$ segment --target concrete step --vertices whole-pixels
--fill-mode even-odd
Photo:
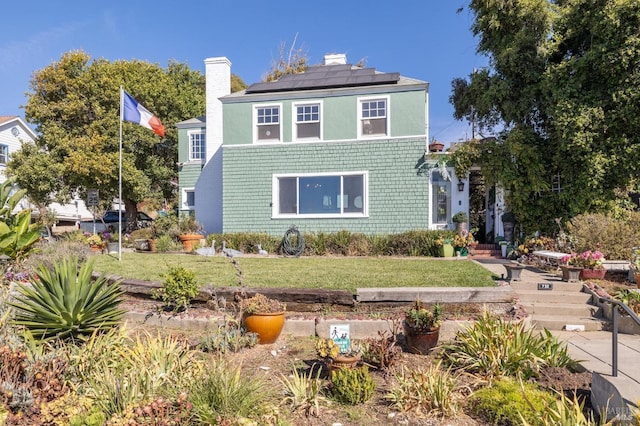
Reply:
[[[580,293],[583,287],[583,284],[579,282],[573,283],[559,281],[550,283],[552,286],[552,290],[538,290],[538,284],[543,282],[548,283],[547,281],[511,281],[510,286],[517,292],[529,290],[532,291],[537,291],[549,293],[566,292],[573,292]]]
[[[600,331],[606,328],[608,322],[600,319],[587,316],[570,316],[548,315],[532,315],[530,320],[536,329],[546,329],[554,331],[567,330],[578,327],[583,327],[585,331]],[[575,330],[579,332],[583,330]]]
[[[515,292],[519,298],[521,303],[564,303],[580,305],[589,303],[591,296],[590,294],[579,292],[551,291],[525,290],[520,291]]]
[[[528,314],[533,315],[546,315],[550,316],[557,315],[561,315],[564,317],[572,316],[579,317],[601,317],[601,309],[596,306],[588,304],[558,303],[528,302],[522,303],[521,304]]]

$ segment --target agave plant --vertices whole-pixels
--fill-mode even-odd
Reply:
[[[120,288],[120,282],[109,283],[104,275],[92,281],[93,262],[82,263],[78,269],[78,258],[71,257],[54,262],[51,268],[41,263],[37,268],[36,277],[31,279],[29,283],[17,286],[18,296],[9,304],[15,308],[14,324],[25,327],[35,338],[45,341],[54,340],[85,339],[97,331],[105,330],[117,325],[125,312],[118,308],[120,297],[124,292]]]

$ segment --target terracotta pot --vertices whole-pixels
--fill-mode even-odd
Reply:
[[[634,271],[634,278],[638,289],[640,289],[640,271]]]
[[[580,280],[598,279],[602,279],[605,277],[606,271],[605,269],[583,269],[580,273]]]
[[[149,249],[151,252],[155,252],[156,251],[156,247],[155,240],[153,239],[148,239],[147,241]]]
[[[193,246],[194,242],[198,242],[203,239],[204,239],[204,236],[199,234],[183,234],[179,236],[179,238],[183,245],[183,247],[185,251],[190,252],[193,250]]]
[[[404,333],[408,351],[411,353],[418,354],[427,355],[431,349],[436,346],[439,338],[440,327],[434,328],[428,331],[417,331],[410,327],[404,321]]]
[[[439,142],[434,142],[429,144],[429,151],[432,152],[440,152],[443,150],[444,146],[444,144]]]
[[[334,371],[344,368],[355,368],[358,364],[361,358],[360,354],[352,356],[341,354],[332,359],[328,359],[326,363],[330,375]]]
[[[270,344],[275,342],[278,338],[284,326],[285,318],[285,311],[277,313],[256,313],[244,316],[244,325],[248,331],[256,333],[259,339],[259,344]]]
[[[91,245],[93,246],[90,246],[90,250],[95,253],[99,253],[102,252],[102,246],[95,245]]]

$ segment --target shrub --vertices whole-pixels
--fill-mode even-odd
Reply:
[[[258,343],[258,336],[256,333],[248,332],[241,326],[240,322],[235,319],[228,319],[216,329],[208,335],[200,340],[198,347],[205,352],[216,352],[220,353],[237,352],[244,348],[250,348],[254,346]]]
[[[414,410],[420,414],[435,414],[450,417],[455,415],[458,408],[452,396],[458,382],[458,376],[449,369],[443,370],[440,362],[436,364],[431,364],[428,368],[411,370],[403,367],[395,376],[397,383],[385,397],[395,406],[402,411]]]
[[[308,374],[300,373],[294,366],[292,380],[283,375],[279,379],[280,383],[284,386],[284,397],[281,403],[288,405],[293,413],[301,408],[308,415],[319,416],[320,402],[325,400],[321,393],[323,382],[320,377],[321,369],[317,367],[315,377],[313,374],[314,364]]]
[[[155,299],[161,299],[166,306],[177,312],[186,309],[190,306],[191,299],[197,295],[199,290],[199,284],[193,272],[183,267],[169,267],[168,273],[161,275],[164,279],[161,289],[154,290],[151,296]]]
[[[558,342],[556,338],[548,331],[541,333],[532,328],[528,328],[524,322],[511,322],[485,312],[474,324],[456,333],[456,337],[451,343],[442,345],[442,354],[444,362],[457,369],[462,369],[470,373],[483,375],[490,379],[494,377],[507,376],[513,377],[521,375],[525,378],[535,377],[544,365],[563,367],[569,365],[572,361],[567,352],[566,344]]]
[[[551,393],[541,390],[535,384],[518,382],[512,379],[505,378],[494,382],[489,386],[475,392],[470,399],[470,405],[472,412],[493,424],[522,424],[523,420],[529,424],[536,425],[542,425],[541,419],[545,409],[555,403],[555,397]]]
[[[14,323],[27,329],[38,340],[50,340],[85,339],[95,332],[109,329],[119,324],[125,311],[118,309],[122,292],[119,282],[109,282],[104,274],[92,281],[92,262],[85,262],[78,268],[78,258],[69,258],[61,261],[54,261],[52,270],[43,264],[37,270],[38,277],[30,280],[29,285],[18,285],[16,288],[19,294],[10,305],[16,309]]]
[[[612,260],[628,260],[631,256],[631,248],[638,245],[639,241],[637,235],[637,231],[640,227],[640,212],[628,212],[627,217],[623,218],[616,218],[602,214],[584,214],[574,217],[567,225],[567,231],[576,241],[574,249],[578,251],[592,250],[596,248],[604,254],[605,259]]]
[[[249,419],[257,419],[268,411],[268,385],[262,376],[249,376],[241,371],[241,366],[233,367],[221,360],[215,360],[212,365],[209,365],[204,376],[193,382],[189,390],[190,400],[193,404],[193,413],[199,424],[231,424],[231,420]]]
[[[356,368],[340,368],[331,372],[332,392],[333,398],[339,402],[345,404],[353,405],[366,402],[372,397],[375,390],[375,383],[366,366]]]
[[[183,250],[183,245],[179,242],[173,239],[167,235],[162,235],[155,240],[155,247],[157,252],[168,252],[172,251],[177,252]]]

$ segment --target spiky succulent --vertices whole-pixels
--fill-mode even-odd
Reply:
[[[120,282],[109,282],[104,275],[92,281],[93,262],[85,262],[78,267],[78,258],[70,257],[54,262],[51,267],[42,264],[37,267],[36,276],[27,283],[17,286],[18,295],[9,304],[15,308],[14,324],[24,327],[30,331],[34,338],[46,341],[59,339],[66,340],[78,338],[84,339],[96,331],[107,329],[117,325],[123,317],[124,311],[118,308],[123,292],[120,287]]]

